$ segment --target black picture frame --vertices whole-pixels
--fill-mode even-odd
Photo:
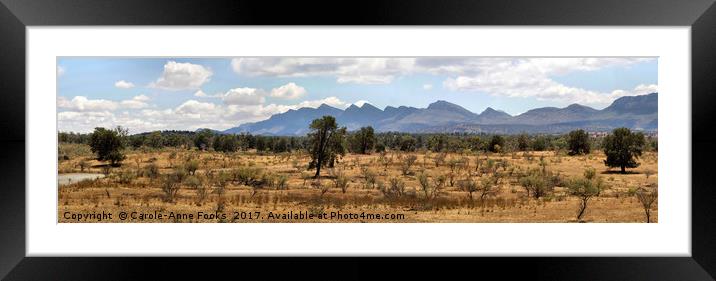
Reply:
[[[716,188],[708,176],[712,171],[709,161],[716,159],[713,105],[716,101],[716,6],[713,0],[682,1],[674,0],[636,0],[462,1],[458,0],[366,1],[224,1],[56,0],[0,0],[0,143],[0,170],[7,174],[0,178],[0,277],[9,280],[48,280],[147,279],[156,274],[164,279],[177,277],[198,280],[216,279],[226,274],[231,278],[240,278],[251,272],[259,273],[265,278],[283,277],[321,279],[397,278],[404,279],[415,277],[445,279],[476,272],[485,277],[545,279],[556,280],[713,280],[716,272]],[[26,257],[25,187],[26,152],[25,131],[26,121],[25,96],[26,26],[151,25],[290,25],[440,25],[639,26],[691,26],[692,117],[691,136],[691,157],[692,249],[690,257],[529,257],[452,259],[334,258],[173,258],[163,257],[121,258],[59,257]],[[630,239],[628,233],[623,233],[624,239]]]

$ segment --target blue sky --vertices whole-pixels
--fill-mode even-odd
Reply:
[[[451,57],[413,58],[261,58],[58,58],[58,122],[60,131],[87,132],[98,126],[126,126],[132,133],[168,129],[191,130],[199,128],[227,129],[243,123],[263,120],[271,115],[302,107],[318,107],[322,102],[342,109],[354,103],[368,102],[380,108],[403,105],[423,108],[437,100],[446,100],[478,113],[490,107],[515,115],[537,107],[551,106],[564,107],[574,102],[600,109],[607,106],[617,97],[650,93],[657,90],[657,58],[457,58]]]

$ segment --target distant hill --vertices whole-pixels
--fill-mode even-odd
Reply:
[[[382,110],[368,103],[359,106],[353,105],[343,110],[323,104],[317,108],[302,108],[274,115],[263,121],[248,123],[223,131],[225,133],[240,133],[245,132],[264,135],[305,135],[308,131],[308,125],[314,119],[327,115],[335,116],[340,126],[346,126],[350,131],[365,126],[371,126],[378,131],[391,131],[415,133],[459,132],[470,133],[503,133],[508,134],[525,132],[532,133],[561,133],[576,129],[583,129],[593,131],[603,131],[624,126],[632,129],[654,131],[658,130],[658,93],[652,93],[647,95],[623,97],[617,99],[609,106],[601,110],[577,104],[573,104],[563,108],[551,107],[536,108],[516,116],[512,116],[502,111],[488,108],[478,115],[456,104],[440,100],[430,104],[427,108],[418,108],[402,106],[398,107],[389,106]]]

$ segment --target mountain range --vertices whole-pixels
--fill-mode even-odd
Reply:
[[[350,131],[365,126],[371,126],[378,132],[389,131],[415,133],[491,133],[512,134],[525,132],[530,133],[562,133],[577,129],[583,129],[589,131],[606,131],[619,127],[626,127],[636,130],[656,131],[658,127],[658,93],[653,93],[645,95],[620,97],[606,108],[600,110],[577,104],[572,104],[564,108],[550,107],[536,108],[515,116],[489,107],[479,114],[470,111],[458,105],[445,101],[439,100],[424,108],[402,106],[396,107],[388,106],[382,110],[368,103],[359,106],[353,105],[343,110],[323,104],[317,108],[301,108],[274,115],[263,121],[242,124],[224,131],[222,133],[247,133],[263,135],[304,135],[309,131],[308,126],[311,121],[326,115],[334,116],[340,126],[345,126]]]

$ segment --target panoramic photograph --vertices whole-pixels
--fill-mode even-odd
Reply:
[[[658,223],[658,57],[137,57],[57,57],[57,222],[64,223]]]

